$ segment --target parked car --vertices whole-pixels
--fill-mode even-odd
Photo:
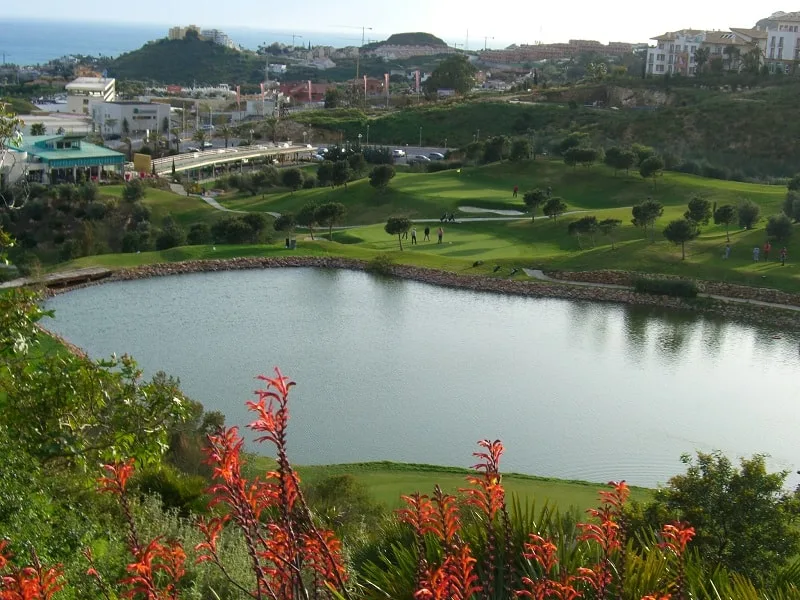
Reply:
[[[190,152],[191,153],[200,151],[199,148],[190,146],[186,148],[186,152]]]
[[[213,144],[211,142],[205,141],[202,144],[202,148],[205,149],[213,148]]]
[[[320,162],[325,160],[325,156],[324,155],[319,153],[314,153],[316,154],[312,154],[311,159],[314,161]]]
[[[328,152],[328,148],[324,147],[318,147],[316,153],[318,155],[324,155]]]
[[[431,159],[424,155],[417,155],[407,161],[410,163],[427,163],[431,162]]]
[[[396,158],[406,157],[406,153],[404,150],[400,149],[394,149],[392,152],[392,156]]]
[[[428,158],[433,161],[438,160],[444,160],[445,156],[441,153],[437,152],[433,152],[428,154]]]

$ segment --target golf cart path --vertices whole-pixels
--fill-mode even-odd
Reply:
[[[547,276],[541,269],[531,269],[523,268],[523,270],[528,276],[538,280],[555,283],[584,287],[591,287],[611,289],[634,290],[630,286],[566,280],[557,279]],[[800,312],[800,306],[781,304],[749,299],[738,298],[704,293],[698,293],[698,297],[707,298],[725,302],[754,305],[758,306],[788,310],[796,312]]]

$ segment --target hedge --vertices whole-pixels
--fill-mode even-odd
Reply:
[[[634,288],[636,292],[677,297],[690,298],[695,298],[698,294],[698,288],[696,282],[692,280],[670,279],[646,278],[639,278],[634,281]]]

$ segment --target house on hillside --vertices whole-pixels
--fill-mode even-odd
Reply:
[[[284,83],[280,84],[279,89],[280,93],[291,99],[292,103],[323,102],[328,89],[336,86],[332,84],[318,84],[307,82],[295,82],[293,83]]]

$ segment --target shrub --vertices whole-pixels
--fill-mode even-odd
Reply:
[[[692,280],[672,279],[644,278],[637,278],[634,282],[635,292],[686,298],[695,298],[698,293],[698,288],[696,282]]]
[[[391,275],[393,271],[394,261],[392,257],[387,253],[381,253],[370,260],[367,264],[367,271],[374,274],[387,275]]]

